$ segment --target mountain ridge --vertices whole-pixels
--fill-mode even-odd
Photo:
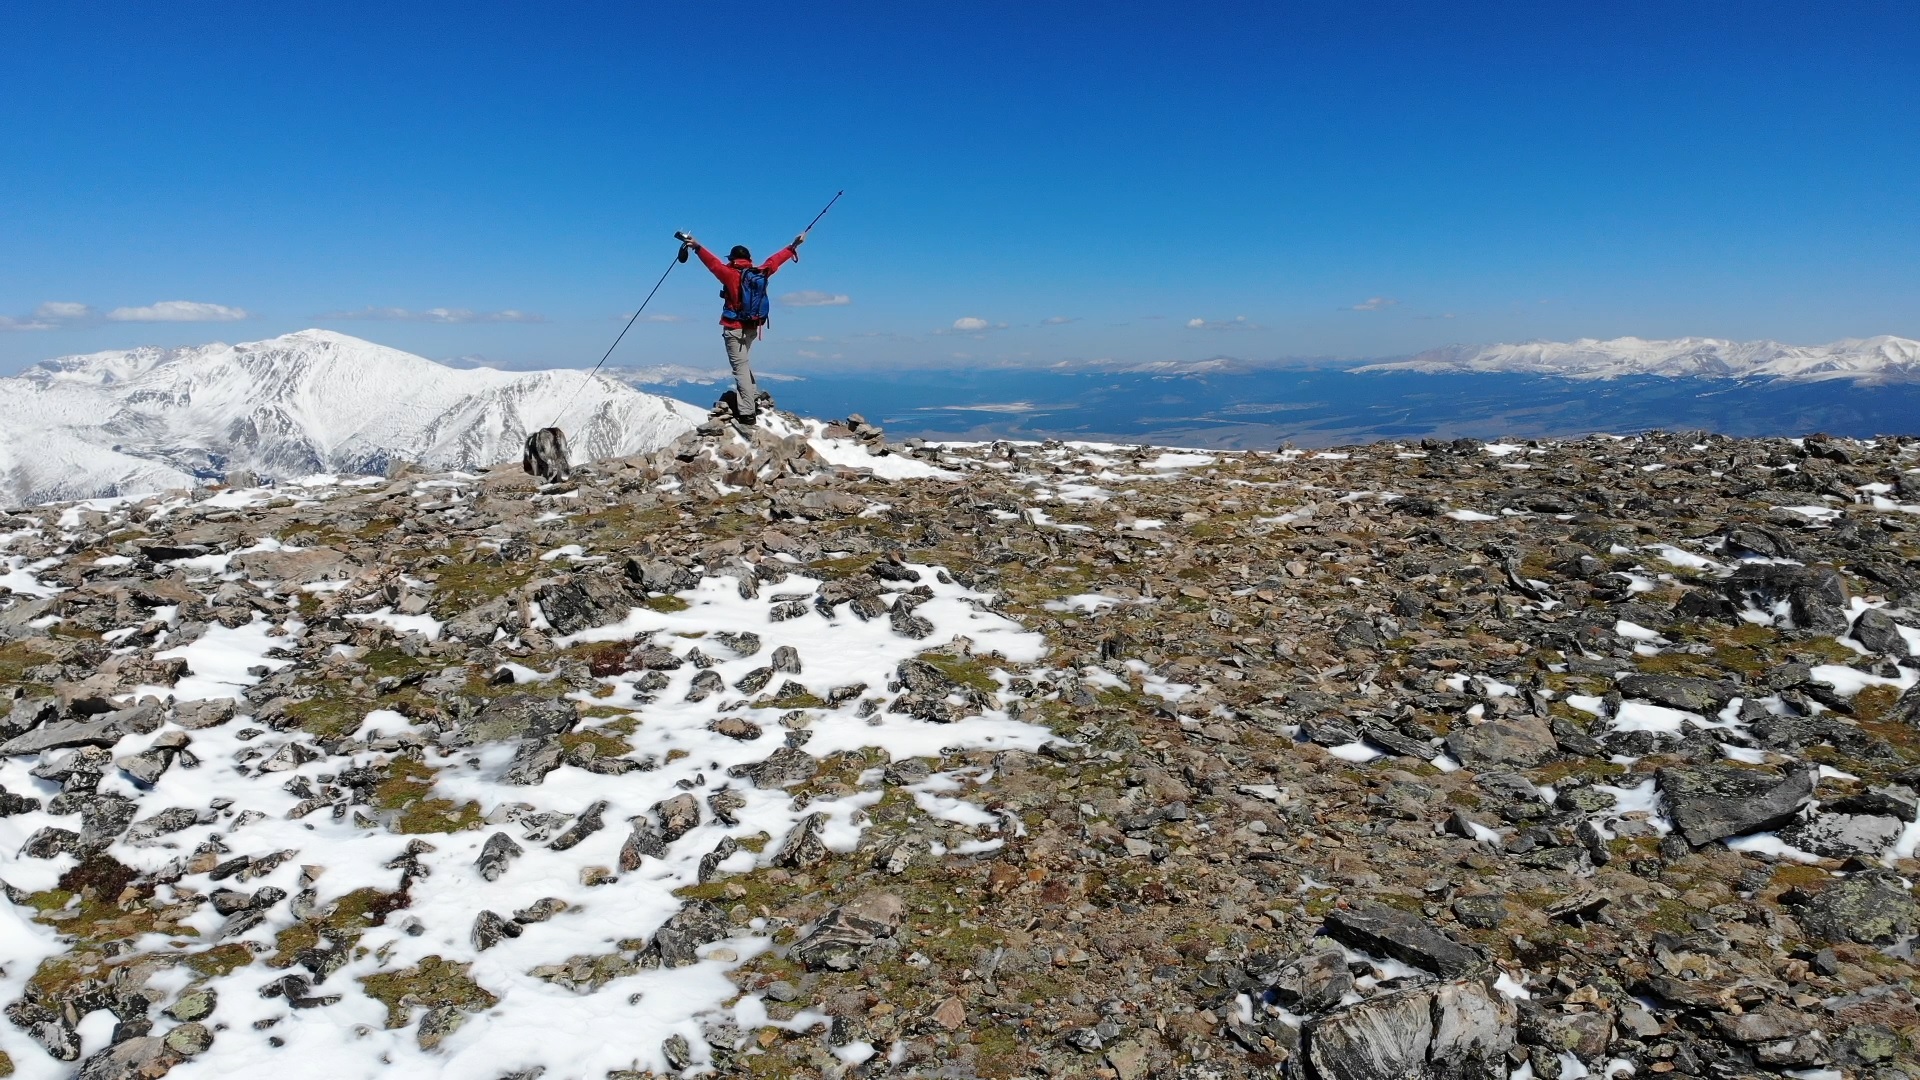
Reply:
[[[1801,346],[1766,340],[1743,342],[1712,338],[1646,339],[1629,336],[1610,339],[1581,338],[1571,342],[1535,341],[1481,345],[1455,344],[1427,350],[1405,359],[1364,364],[1348,369],[1357,372],[1475,372],[1546,375],[1580,379],[1608,379],[1631,375],[1800,381],[1850,380],[1867,383],[1920,381],[1920,342],[1887,334],[1866,338],[1846,338],[1823,345]]]
[[[475,468],[511,458],[530,430],[564,420],[577,452],[595,458],[654,450],[700,422],[705,411],[672,399],[644,393],[622,382],[565,369],[525,372],[460,369],[340,333],[315,329],[252,342],[108,351],[50,359],[0,382],[0,416],[7,419],[0,445],[0,482],[8,497],[21,502],[127,494],[183,486],[243,469],[272,480],[323,472],[380,472],[398,458],[438,468]]]

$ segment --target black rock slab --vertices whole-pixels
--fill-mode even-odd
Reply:
[[[1770,830],[1790,824],[1813,794],[1816,772],[1810,767],[1784,772],[1727,765],[1671,767],[1658,771],[1659,786],[1674,823],[1689,844],[1698,847],[1725,838]]]
[[[1455,978],[1470,974],[1484,967],[1485,959],[1477,950],[1450,937],[1426,920],[1383,904],[1362,901],[1345,910],[1336,910],[1327,917],[1325,930],[1333,938],[1362,951],[1393,958],[1448,978]]]

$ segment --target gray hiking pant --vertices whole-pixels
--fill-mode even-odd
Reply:
[[[723,329],[723,337],[736,386],[739,416],[747,417],[755,416],[757,408],[758,389],[750,365],[749,352],[760,331],[759,326],[748,326],[740,329],[728,328]]]

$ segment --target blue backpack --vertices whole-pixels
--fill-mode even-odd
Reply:
[[[723,312],[724,317],[731,320],[746,322],[765,322],[769,316],[768,275],[761,267],[739,267],[739,298],[737,304]]]

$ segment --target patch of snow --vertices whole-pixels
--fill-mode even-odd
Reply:
[[[1649,731],[1666,734],[1680,734],[1684,722],[1704,723],[1704,718],[1698,714],[1642,702],[1628,700],[1622,702],[1611,722],[1612,728],[1617,731]]]
[[[1570,694],[1563,699],[1569,706],[1597,716],[1605,715],[1605,703],[1602,697],[1586,695]]]
[[[1811,670],[1811,679],[1830,685],[1839,696],[1851,698],[1869,686],[1889,686],[1903,691],[1913,685],[1920,676],[1913,669],[1903,668],[1901,678],[1891,678],[1873,675],[1848,666],[1828,664],[1814,666]]]
[[[156,653],[155,659],[184,659],[192,672],[171,687],[142,687],[134,696],[173,697],[177,702],[224,698],[240,699],[242,691],[258,682],[261,677],[248,670],[259,666],[276,672],[292,662],[266,657],[268,649],[290,644],[301,628],[297,623],[288,625],[288,636],[275,636],[272,624],[257,616],[252,622],[238,627],[211,624],[200,638],[181,647]]]
[[[1761,854],[1778,859],[1782,858],[1805,863],[1817,863],[1823,861],[1822,857],[1798,848],[1786,842],[1773,832],[1765,832],[1727,838],[1724,842],[1729,849],[1736,852]]]
[[[31,562],[19,556],[10,556],[0,563],[5,572],[0,573],[0,586],[17,594],[42,598],[53,596],[64,590],[60,587],[44,584],[36,576],[38,571],[49,569],[58,565],[59,559],[49,558]]]
[[[1095,531],[1089,526],[1077,524],[1056,522],[1043,510],[1037,507],[1031,507],[1026,510],[1027,518],[1037,526],[1052,528],[1065,532],[1090,532]]]
[[[1136,659],[1125,662],[1128,669],[1140,675],[1143,691],[1171,702],[1177,702],[1194,693],[1199,688],[1192,684],[1173,682],[1155,673],[1145,662]]]
[[[1216,455],[1198,452],[1164,451],[1150,461],[1144,463],[1145,468],[1158,471],[1169,471],[1196,468],[1216,464],[1219,459]]]
[[[1494,988],[1508,998],[1516,1000],[1530,1000],[1532,996],[1531,992],[1526,988],[1523,980],[1517,979],[1511,974],[1502,969],[1496,979]]]
[[[1059,600],[1048,601],[1043,605],[1046,610],[1058,612],[1069,612],[1092,613],[1131,602],[1123,599],[1094,593],[1073,595]]]
[[[1627,620],[1617,620],[1614,629],[1615,633],[1624,638],[1637,641],[1652,643],[1663,643],[1667,641],[1658,632]]]
[[[1618,820],[1628,815],[1637,814],[1645,815],[1645,820],[1662,835],[1672,832],[1672,824],[1663,812],[1661,795],[1655,779],[1649,778],[1630,788],[1612,785],[1594,784],[1595,790],[1612,795],[1616,804],[1603,815],[1609,820]],[[1633,763],[1631,758],[1625,764]]]
[[[350,620],[373,623],[385,626],[401,634],[419,633],[431,640],[438,639],[443,625],[440,621],[427,614],[411,615],[397,614],[389,607],[370,613],[350,614],[345,617]]]

